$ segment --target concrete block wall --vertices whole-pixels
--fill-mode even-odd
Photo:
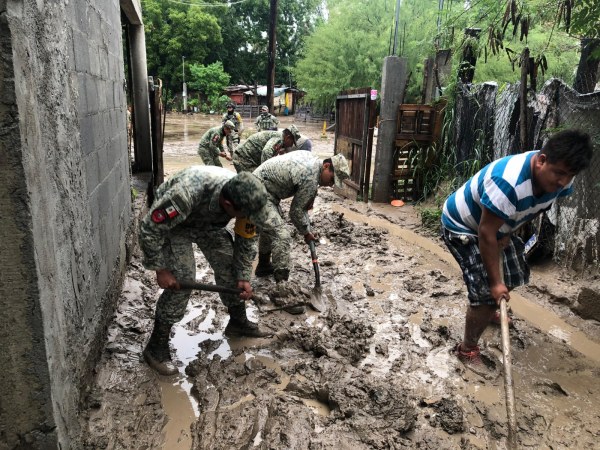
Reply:
[[[0,368],[0,448],[78,448],[79,430],[77,412],[102,344],[106,326],[112,315],[126,261],[126,235],[132,221],[129,166],[126,130],[126,108],[120,0],[0,0],[0,207],[3,219],[0,223],[2,281],[0,285],[0,343],[5,359]]]

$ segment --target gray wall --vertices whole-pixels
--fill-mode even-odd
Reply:
[[[126,108],[120,8],[119,0],[0,0],[0,216],[1,261],[0,304],[0,347],[5,356],[0,367],[0,448],[76,448],[79,434],[77,410],[103,340],[106,326],[111,316],[125,264],[125,237],[132,221],[129,166],[126,135]]]

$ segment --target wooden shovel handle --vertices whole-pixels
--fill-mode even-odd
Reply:
[[[500,319],[502,346],[503,362],[505,397],[508,425],[508,439],[507,443],[510,450],[517,450],[517,430],[515,406],[514,387],[514,383],[512,375],[512,361],[510,345],[510,340],[508,319],[507,304],[506,298],[503,296],[500,301]],[[499,258],[500,279],[504,282],[503,252],[501,249]]]

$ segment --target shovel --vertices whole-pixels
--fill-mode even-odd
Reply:
[[[500,303],[500,318],[502,346],[503,360],[504,378],[505,396],[508,424],[508,448],[517,450],[517,430],[514,393],[514,386],[512,374],[512,362],[510,348],[509,326],[508,321],[507,305],[506,298],[502,297]],[[500,250],[499,262],[500,276],[504,283],[503,256],[503,251]]]
[[[243,290],[239,288],[233,288],[222,286],[210,284],[206,284],[200,283],[193,281],[180,281],[179,283],[181,290],[198,290],[214,292],[230,294],[235,295],[239,295]],[[262,296],[254,292],[253,293],[252,298],[259,311],[261,311],[261,308],[259,300],[263,301]]]
[[[316,253],[314,240],[310,240],[309,245],[313,266],[315,274],[315,285],[311,291],[310,300],[310,304],[313,309],[318,312],[322,312],[325,311],[326,307],[325,303],[322,297],[322,289],[320,279],[320,272],[318,258]]]

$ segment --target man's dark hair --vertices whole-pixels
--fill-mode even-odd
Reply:
[[[322,165],[326,163],[329,163],[330,165],[330,169],[333,174],[334,172],[334,167],[331,158],[326,158],[328,159],[323,160]]]
[[[557,132],[546,142],[540,153],[546,155],[548,162],[553,164],[562,161],[573,171],[577,173],[589,167],[593,152],[593,145],[589,134],[575,129],[571,129]]]

